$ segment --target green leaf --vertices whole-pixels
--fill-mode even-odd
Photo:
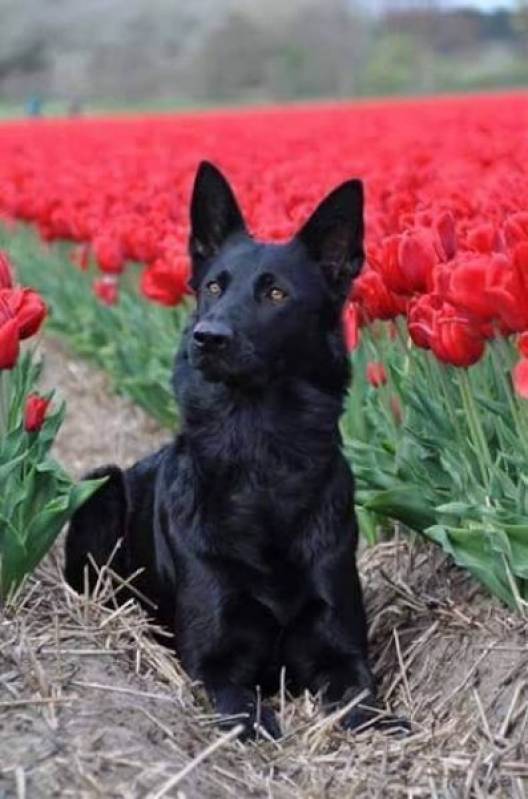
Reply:
[[[434,508],[420,497],[412,486],[402,486],[375,493],[362,503],[365,509],[399,521],[415,530],[420,531],[434,523],[435,519]]]

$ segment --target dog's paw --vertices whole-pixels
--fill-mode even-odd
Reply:
[[[255,737],[257,737],[259,732],[260,727],[263,731],[276,740],[282,737],[282,732],[275,712],[270,708],[266,706],[261,706],[260,711],[260,718],[255,717],[253,724],[255,732]]]
[[[389,715],[377,719],[375,723],[375,728],[378,729],[388,735],[399,737],[406,737],[412,733],[412,726],[410,721],[406,718],[393,715]]]
[[[238,689],[230,687],[215,691],[214,697],[216,709],[220,716],[219,721],[220,728],[228,730],[232,729],[238,725],[243,725],[243,729],[240,734],[240,740],[254,740],[260,738],[267,738],[279,739],[282,734],[276,715],[272,709],[265,705],[258,704],[254,693],[246,689]]]
[[[232,729],[238,725],[244,725],[238,738],[243,741],[271,738],[275,739],[279,739],[282,734],[276,715],[272,709],[266,706],[260,706],[260,711],[258,714],[256,706],[248,706],[244,711],[239,713],[220,717],[219,721],[219,725],[222,729],[227,730]]]
[[[343,720],[342,725],[348,731],[359,732],[368,729],[376,729],[381,731],[388,735],[399,737],[407,736],[411,733],[412,729],[410,722],[405,718],[392,715],[379,715],[374,708],[368,708],[354,707]]]

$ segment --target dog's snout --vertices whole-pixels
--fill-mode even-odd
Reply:
[[[220,322],[206,321],[200,321],[195,327],[193,331],[193,339],[196,345],[204,350],[213,351],[219,351],[225,349],[233,338],[233,331],[225,324]]]

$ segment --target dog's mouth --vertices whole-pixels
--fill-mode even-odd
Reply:
[[[197,351],[193,348],[191,355],[191,364],[202,373],[206,380],[213,382],[221,382],[225,381],[232,371],[228,360],[219,354],[211,354]]]
[[[210,382],[221,383],[228,385],[254,385],[265,380],[261,361],[254,352],[234,352],[231,348],[213,352],[208,352],[191,345],[189,354],[191,365],[200,371],[205,379]]]

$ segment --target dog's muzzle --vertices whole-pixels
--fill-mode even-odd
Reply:
[[[227,325],[221,322],[207,321],[200,321],[195,326],[193,332],[193,342],[198,351],[202,353],[213,354],[226,351],[232,342],[234,337],[233,332]]]

